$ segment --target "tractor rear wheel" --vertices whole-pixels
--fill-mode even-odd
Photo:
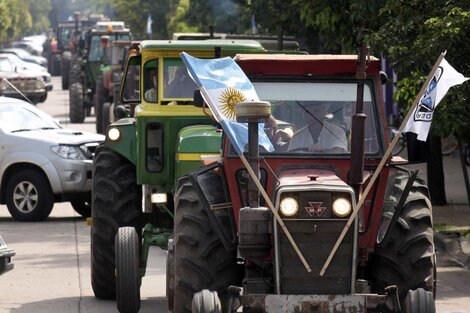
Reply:
[[[211,227],[208,212],[204,207],[189,177],[185,176],[179,180],[175,197],[174,256],[174,313],[186,313],[191,312],[191,307],[194,294],[205,289],[217,291],[224,306],[227,299],[227,290],[230,285],[236,285],[237,279],[236,248],[232,251],[226,251],[219,236]],[[220,179],[207,179],[204,183],[220,185]]]
[[[141,302],[140,295],[141,278],[140,271],[140,260],[139,255],[140,245],[139,236],[133,227],[120,227],[115,239],[116,278],[116,288],[117,308],[120,313],[136,313],[139,311]]]
[[[96,151],[93,165],[92,210],[91,245],[91,278],[92,286],[95,296],[102,299],[114,299],[116,295],[115,256],[115,237],[120,226],[134,226],[140,238],[142,232],[141,213],[142,190],[136,183],[136,175],[135,166],[120,155],[106,147],[100,146]]]
[[[433,240],[432,217],[432,210],[428,190],[422,180],[417,179],[414,183],[406,200],[402,212],[395,224],[389,224],[388,233],[384,240],[377,246],[372,258],[371,271],[374,292],[382,292],[386,286],[397,285],[401,303],[403,304],[409,290],[414,290],[420,288],[435,293],[435,253]]]
[[[104,103],[108,100],[107,97],[107,90],[105,89],[102,76],[98,76],[96,80],[96,90],[93,101],[94,101],[94,108],[96,120],[96,129],[97,133],[99,133],[103,134],[104,132],[103,125],[103,121],[102,117],[103,113],[103,107]]]
[[[70,64],[70,60],[64,59],[62,59],[61,64],[61,85],[63,90],[68,90],[69,86],[69,74]]]
[[[83,104],[83,87],[82,83],[77,82],[70,85],[69,88],[69,118],[72,123],[83,123],[85,119],[85,110]]]

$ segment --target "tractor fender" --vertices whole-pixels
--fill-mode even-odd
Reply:
[[[220,150],[222,137],[222,133],[215,126],[209,125],[193,125],[182,128],[179,132],[177,138],[177,144],[175,158],[176,162],[175,167],[175,179],[177,180],[188,172],[198,168],[203,164],[202,159],[206,158],[211,158],[220,156],[221,152]]]
[[[108,126],[106,137],[104,145],[110,149],[121,155],[127,159],[135,165],[136,165],[137,156],[136,127],[136,118],[121,118]],[[110,131],[116,132],[115,130],[119,131],[119,138],[113,141],[109,136]]]

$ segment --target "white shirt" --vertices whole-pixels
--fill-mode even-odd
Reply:
[[[309,130],[308,125],[303,127],[296,132],[294,134],[289,143],[288,150],[289,151],[300,148],[305,148],[306,150],[312,145],[316,144],[320,150],[327,150],[331,149],[336,148],[342,149],[344,152],[348,151],[348,141],[344,130],[340,127],[324,119],[322,129],[318,137],[318,142],[314,143],[312,136]]]

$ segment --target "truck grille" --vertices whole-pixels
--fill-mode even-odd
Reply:
[[[37,87],[36,88],[37,78],[14,78],[8,80],[13,86],[22,92],[32,92],[36,91]],[[12,89],[11,86],[10,89]]]

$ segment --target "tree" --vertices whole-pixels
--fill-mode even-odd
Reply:
[[[396,98],[405,108],[410,106],[439,54],[445,50],[449,51],[446,58],[457,70],[466,76],[470,76],[470,44],[467,37],[470,32],[470,2],[463,0],[454,1],[438,0],[431,2],[423,0],[388,0],[386,4],[380,11],[380,15],[384,23],[378,32],[373,35],[373,41],[393,62],[393,66],[399,78]],[[434,204],[445,204],[444,177],[442,168],[442,157],[440,153],[440,137],[455,134],[459,140],[466,140],[470,134],[470,109],[468,105],[470,96],[470,86],[469,83],[452,88],[435,111],[430,137],[428,141],[428,155],[433,156],[428,161],[428,182],[430,189],[431,198]]]

